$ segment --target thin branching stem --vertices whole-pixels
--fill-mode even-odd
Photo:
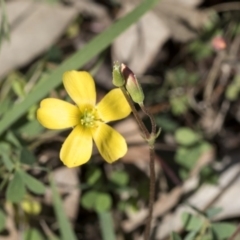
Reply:
[[[155,160],[154,162],[155,156],[155,152],[154,148],[155,138],[154,140],[151,144],[149,141],[149,147],[150,159],[149,164],[150,174],[150,178],[149,197],[149,212],[146,224],[145,232],[144,235],[144,239],[147,240],[150,238],[151,226],[153,211],[155,195]],[[156,135],[157,128],[155,120],[153,116],[142,103],[140,106],[142,110],[149,118],[151,122],[151,124],[152,130],[151,135],[155,137]]]
[[[154,148],[155,138],[153,142],[151,139],[156,137],[156,133],[157,127],[154,118],[150,112],[145,108],[143,104],[139,104],[142,110],[150,119],[152,127],[152,130],[150,134],[139,115],[132,100],[125,87],[121,87],[121,89],[132,110],[134,116],[138,124],[144,135],[144,137],[148,144],[149,148],[150,161],[149,162],[150,176],[149,197],[149,211],[148,216],[146,221],[146,225],[144,234],[144,238],[145,240],[149,240],[150,236],[153,211],[155,195],[155,160],[154,162],[155,156],[155,152]]]
[[[143,104],[140,104],[140,106],[142,110],[150,119],[152,127],[152,134],[156,134],[157,128],[157,126],[155,120],[153,116],[148,110],[149,109],[145,108]]]

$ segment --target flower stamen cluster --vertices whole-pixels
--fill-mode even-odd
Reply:
[[[96,126],[96,121],[98,120],[97,118],[97,114],[96,109],[86,108],[85,108],[80,118],[80,121],[83,126],[88,128],[92,128],[92,127]]]

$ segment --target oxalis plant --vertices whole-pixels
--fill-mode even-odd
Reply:
[[[142,136],[148,145],[149,149],[149,164],[150,174],[149,197],[149,212],[148,217],[146,221],[146,225],[144,235],[145,240],[149,239],[150,236],[151,224],[153,209],[155,193],[155,167],[154,160],[155,152],[154,147],[156,138],[160,135],[160,128],[157,132],[157,126],[155,120],[153,116],[147,109],[144,105],[144,94],[141,86],[139,82],[134,74],[127,66],[123,64],[115,63],[113,67],[113,83],[115,86],[120,88],[131,108],[133,114],[138,124],[138,125],[142,132]],[[135,107],[135,104],[138,104],[143,112],[150,118],[151,124],[151,132],[147,129],[141,118],[138,113]]]
[[[145,240],[149,239],[155,192],[154,146],[156,139],[161,131],[157,131],[156,124],[154,118],[148,111],[144,105],[144,95],[141,86],[133,72],[124,64],[115,63],[113,67],[113,84],[117,87],[109,92],[100,102],[96,104],[96,92],[94,80],[88,72],[82,71],[69,71],[64,73],[63,78],[63,84],[67,92],[76,105],[54,98],[47,98],[41,101],[39,109],[37,111],[37,119],[43,126],[49,129],[57,129],[74,128],[63,144],[60,153],[60,159],[68,168],[80,166],[90,160],[92,153],[92,146],[94,141],[103,159],[109,163],[112,163],[125,155],[127,151],[127,145],[123,136],[107,124],[108,122],[125,118],[132,112],[142,132],[142,135],[149,147],[149,153],[150,159],[149,163],[150,173],[149,204],[149,214],[146,223],[145,233],[144,234]],[[135,107],[137,103],[144,113],[150,118],[152,127],[151,132],[146,128]]]

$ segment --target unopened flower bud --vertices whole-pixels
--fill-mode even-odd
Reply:
[[[214,49],[214,50],[218,51],[223,50],[227,47],[227,43],[226,42],[222,36],[217,36],[213,38],[211,42],[212,46]]]
[[[144,98],[144,94],[142,90],[142,88],[136,77],[132,71],[124,64],[121,64],[121,71],[123,76],[126,81],[126,85],[125,85],[127,90],[131,97],[134,102],[139,104],[143,104]]]
[[[117,61],[115,64],[114,62],[112,76],[113,77],[112,82],[114,86],[118,87],[122,87],[125,83],[124,77],[123,76],[121,72],[121,68],[119,63]]]

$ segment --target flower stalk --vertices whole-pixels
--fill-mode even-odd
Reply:
[[[149,240],[150,236],[151,228],[152,216],[154,203],[155,193],[155,161],[154,163],[155,152],[154,147],[156,138],[160,135],[160,128],[157,133],[157,126],[155,120],[153,116],[147,109],[144,105],[144,94],[141,86],[133,72],[125,65],[121,63],[121,68],[118,68],[121,73],[120,73],[123,77],[125,81],[124,85],[120,87],[126,99],[129,104],[133,114],[143,134],[143,137],[148,145],[149,149],[149,159],[150,157],[149,166],[150,173],[149,196],[149,211],[148,216],[146,221],[146,225],[144,235],[144,240]],[[142,111],[150,118],[151,124],[151,132],[149,132],[138,113],[135,107],[135,102],[139,105]],[[114,67],[115,70],[118,69]],[[114,77],[115,72],[112,77]]]

